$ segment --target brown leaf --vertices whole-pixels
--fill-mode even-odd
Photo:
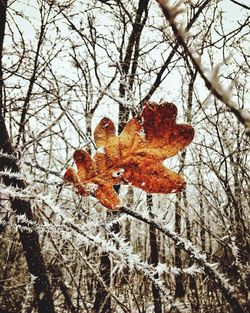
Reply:
[[[194,136],[194,131],[191,126],[184,124],[176,124],[177,109],[175,105],[165,102],[159,105],[152,102],[147,102],[142,112],[141,118],[132,118],[125,126],[122,132],[119,136],[115,136],[115,127],[112,121],[107,118],[103,118],[97,126],[94,132],[94,137],[96,145],[98,149],[93,159],[85,150],[76,150],[74,154],[74,158],[77,168],[77,172],[71,168],[67,169],[65,176],[65,180],[71,183],[78,189],[78,193],[85,196],[91,194],[95,196],[100,202],[104,206],[112,210],[118,209],[120,204],[119,198],[112,186],[116,184],[129,183],[147,192],[156,193],[171,193],[181,191],[185,186],[185,182],[182,176],[173,172],[165,167],[162,162],[165,159],[175,155],[187,145],[191,142]]]

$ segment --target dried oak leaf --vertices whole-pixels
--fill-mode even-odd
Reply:
[[[77,172],[72,168],[68,168],[64,176],[65,180],[72,183],[77,188],[80,195],[86,196],[92,194],[99,200],[101,204],[109,209],[114,210],[119,209],[120,201],[118,195],[113,188],[114,184],[129,183],[147,192],[154,193],[173,193],[181,191],[185,186],[184,178],[180,175],[171,171],[164,166],[162,162],[166,159],[175,155],[187,145],[191,142],[194,136],[194,130],[190,125],[182,124],[176,124],[177,109],[175,105],[170,103],[165,102],[158,105],[153,102],[147,102],[145,105],[140,117],[130,119],[125,126],[121,134],[117,136],[114,124],[109,118],[103,118],[98,124],[94,132],[94,139],[98,149],[92,160],[88,152],[81,149],[75,151],[73,157],[77,168]]]

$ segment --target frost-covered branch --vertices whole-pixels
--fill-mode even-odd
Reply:
[[[11,178],[14,178],[20,180],[24,180],[23,175],[17,172],[18,173],[13,172],[10,170],[7,169],[3,171],[0,171],[0,177],[3,176],[7,176]]]
[[[177,245],[188,254],[190,258],[195,260],[203,269],[206,275],[213,280],[214,280],[219,287],[235,313],[244,313],[244,312],[234,293],[234,289],[228,282],[224,275],[222,274],[216,269],[217,265],[208,262],[205,254],[196,247],[188,240],[181,237],[177,233],[173,231],[167,226],[163,226],[158,223],[156,223],[153,219],[147,218],[143,216],[136,212],[124,207],[121,207],[120,211],[129,215],[155,228],[173,240],[176,245]]]
[[[217,76],[218,66],[212,75],[212,79],[209,79],[205,73],[200,59],[194,55],[194,51],[190,48],[188,46],[185,40],[186,31],[182,29],[178,24],[175,18],[178,14],[182,12],[180,8],[181,0],[175,6],[170,6],[168,0],[156,0],[161,8],[165,17],[169,23],[175,36],[178,43],[183,49],[190,59],[193,65],[204,81],[205,85],[216,98],[225,104],[228,110],[234,114],[237,118],[244,126],[246,135],[250,137],[250,112],[245,109],[238,109],[235,103],[231,99],[228,90],[225,90],[219,82]]]
[[[33,290],[35,282],[37,278],[37,277],[33,275],[30,272],[30,277],[29,282],[25,287],[25,296],[24,300],[22,304],[22,309],[21,313],[26,313],[29,309],[29,303],[33,297]]]

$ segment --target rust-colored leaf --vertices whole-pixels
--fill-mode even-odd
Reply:
[[[115,127],[112,121],[107,118],[103,118],[97,126],[94,132],[94,137],[96,145],[98,149],[93,159],[85,150],[76,150],[74,154],[74,159],[77,169],[68,168],[65,174],[65,180],[73,184],[77,189],[79,194],[84,196],[92,194],[108,209],[115,210],[119,208],[120,204],[119,198],[112,186],[123,183],[129,183],[147,192],[156,193],[172,193],[181,191],[185,186],[184,178],[180,175],[166,168],[162,163],[164,159],[174,156],[191,142],[194,136],[194,130],[190,125],[182,124],[176,124],[177,109],[175,105],[165,102],[159,105],[153,102],[146,102],[140,118],[132,118],[125,126],[122,132],[119,136],[115,135]]]
[[[144,157],[140,158],[135,158],[126,166],[126,170],[123,175],[125,180],[135,186],[147,192],[154,193],[175,193],[181,191],[185,186],[185,182],[183,177],[166,168],[161,162],[155,162],[155,159],[149,157],[145,158]]]
[[[184,124],[176,124],[177,109],[175,105],[170,103],[165,102],[159,105],[151,102],[149,105],[146,105],[142,113],[143,127],[145,134],[146,139],[148,143],[146,147],[139,150],[157,159],[162,160],[171,157],[175,155],[186,146],[191,142],[194,136],[194,129],[190,125]]]
[[[97,174],[96,166],[88,152],[80,149],[75,151],[73,156],[75,163],[77,167],[77,174],[81,182],[89,179]]]

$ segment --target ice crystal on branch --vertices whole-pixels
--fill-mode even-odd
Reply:
[[[147,102],[140,116],[130,119],[119,136],[115,135],[115,127],[113,122],[106,117],[101,120],[94,131],[94,137],[97,148],[97,150],[93,159],[88,152],[83,150],[76,150],[73,157],[77,168],[77,172],[72,168],[68,168],[64,176],[66,181],[70,182],[77,188],[80,195],[86,196],[93,194],[100,202],[104,206],[112,210],[120,208],[120,199],[112,186],[124,183],[130,183],[134,186],[151,193],[171,193],[181,191],[185,186],[184,178],[180,175],[171,171],[164,166],[162,162],[167,158],[174,156],[191,142],[194,136],[194,130],[191,126],[184,124],[176,124],[177,110],[176,105],[166,102],[159,104],[152,102]],[[90,191],[88,185],[97,187]],[[143,132],[144,136],[140,136]]]

